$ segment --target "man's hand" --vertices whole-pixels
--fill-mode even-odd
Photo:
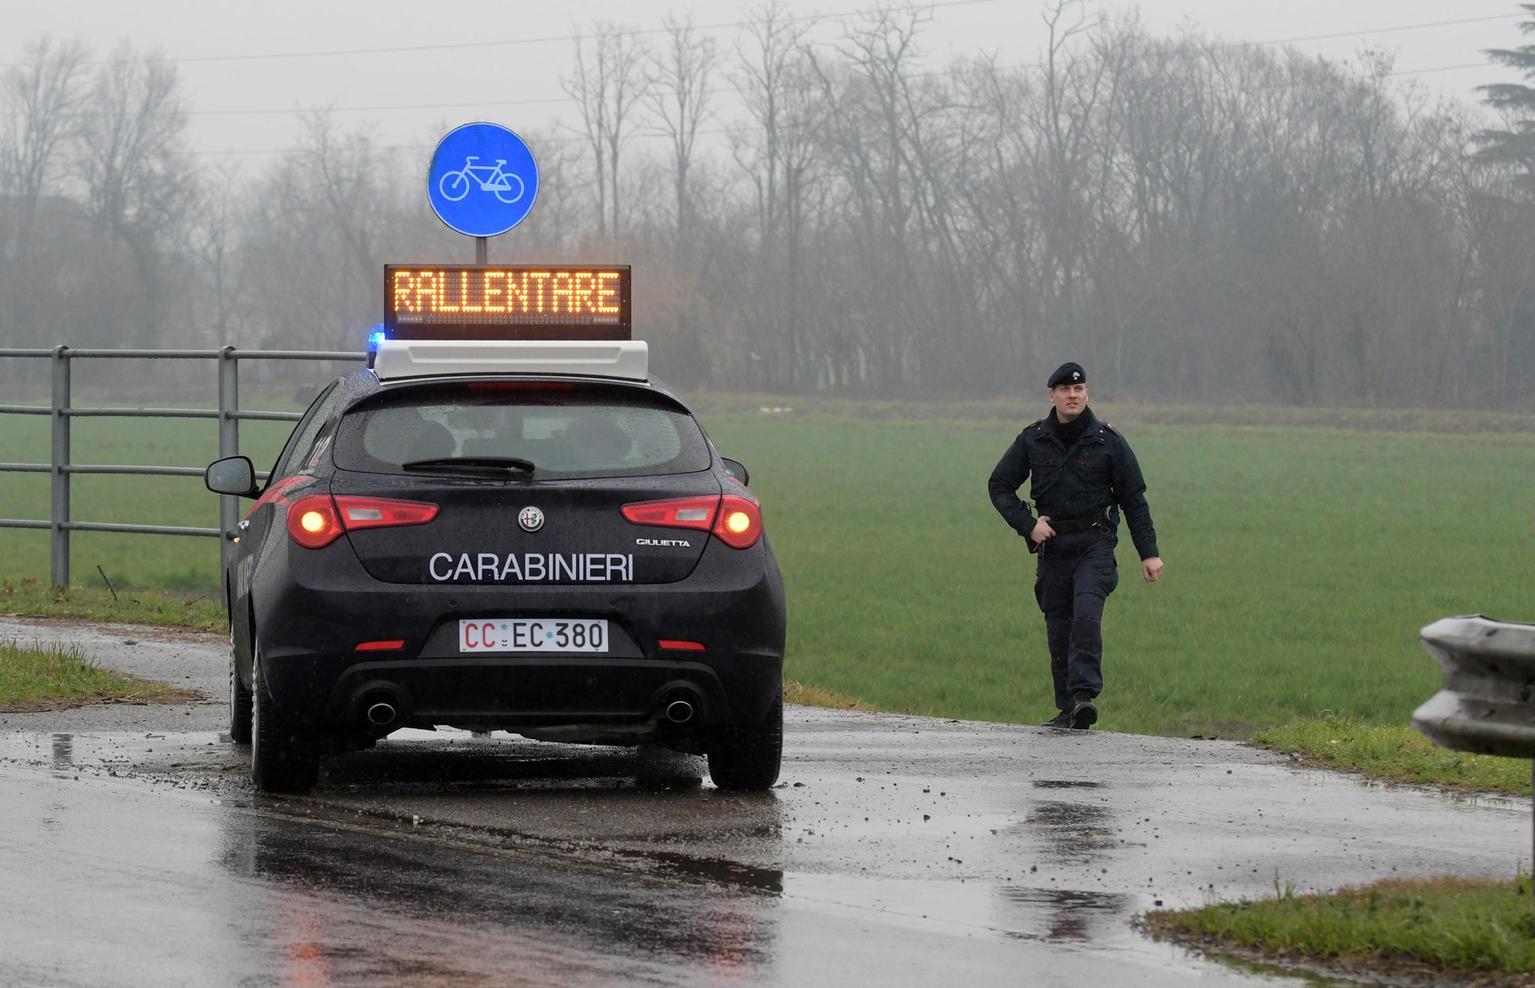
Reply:
[[[1164,567],[1163,561],[1158,557],[1150,557],[1142,560],[1142,566],[1143,576],[1146,582],[1151,583],[1157,582]]]
[[[1032,542],[1037,545],[1041,544],[1056,534],[1052,527],[1048,524],[1049,520],[1048,516],[1041,516],[1038,520],[1029,537]]]

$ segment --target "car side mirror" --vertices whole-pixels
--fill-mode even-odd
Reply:
[[[246,456],[235,456],[217,460],[206,468],[204,477],[207,488],[214,493],[247,497],[256,497],[259,492],[256,485],[254,470],[251,462]]]
[[[738,461],[733,459],[721,457],[724,466],[727,472],[744,486],[749,486],[749,474],[745,465]]]

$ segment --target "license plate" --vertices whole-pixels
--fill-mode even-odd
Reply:
[[[497,652],[530,653],[555,652],[603,653],[608,651],[608,622],[604,620],[580,620],[549,618],[526,618],[494,620],[461,620],[459,624],[459,647],[461,652]]]

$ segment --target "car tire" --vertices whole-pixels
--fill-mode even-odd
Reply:
[[[720,733],[708,748],[707,759],[711,780],[720,789],[731,791],[764,791],[770,789],[778,779],[782,760],[783,704],[781,688],[764,719],[755,726],[729,728]]]
[[[312,733],[292,723],[278,711],[265,685],[260,654],[259,647],[253,649],[253,663],[251,741],[251,777],[257,791],[275,793],[302,793],[312,789],[318,778],[319,752],[316,738]]]
[[[235,632],[231,624],[230,635],[229,687],[229,735],[234,744],[243,746],[251,744],[252,726],[252,693],[241,681],[238,674],[235,652]]]

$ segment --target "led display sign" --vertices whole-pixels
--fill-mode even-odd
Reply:
[[[440,264],[385,265],[385,333],[393,339],[631,339],[630,274],[629,266],[545,265],[484,266]]]

